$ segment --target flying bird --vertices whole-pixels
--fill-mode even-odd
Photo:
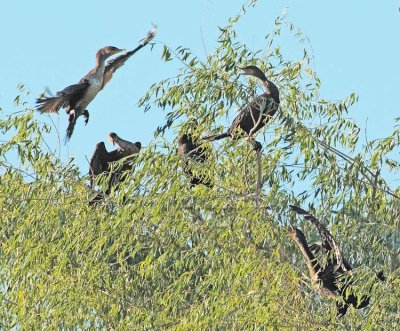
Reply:
[[[96,54],[96,66],[90,71],[76,84],[70,85],[61,91],[57,92],[56,96],[49,97],[43,96],[37,99],[37,104],[36,109],[41,113],[56,113],[63,107],[69,116],[69,124],[66,132],[65,143],[71,138],[78,117],[83,115],[85,119],[85,124],[87,124],[89,119],[89,113],[86,108],[90,103],[111,79],[114,72],[124,64],[126,60],[139,50],[148,44],[154,37],[157,31],[155,25],[153,28],[135,49],[124,53],[106,63],[107,58],[125,50],[111,46],[100,48]]]
[[[243,71],[242,75],[249,75],[257,78],[265,90],[263,94],[255,98],[249,103],[241,109],[239,113],[233,121],[228,130],[222,133],[204,137],[203,140],[212,141],[222,139],[228,137],[234,137],[239,134],[238,130],[239,128],[248,135],[250,141],[256,150],[260,150],[261,146],[259,142],[253,140],[251,136],[267,124],[277,111],[280,103],[279,95],[279,91],[276,85],[266,78],[265,74],[256,66],[251,65],[243,68],[238,68]]]
[[[346,293],[348,288],[352,282],[347,282],[343,276],[347,275],[351,277],[352,271],[352,267],[343,257],[340,249],[333,237],[323,224],[318,221],[315,217],[308,212],[296,206],[290,205],[291,209],[298,214],[303,216],[307,220],[311,222],[317,229],[321,238],[322,243],[309,246],[303,232],[295,227],[289,234],[297,244],[306,261],[311,277],[312,285],[320,291],[324,296],[331,297],[341,296],[344,302],[337,302],[337,308],[338,316],[341,317],[345,315],[350,305],[358,309],[366,307],[370,301],[370,296],[357,297],[353,292]],[[329,256],[325,264],[321,264],[316,260],[315,254],[321,251]],[[379,280],[384,281],[385,279],[382,271],[376,275]]]
[[[108,140],[113,143],[114,146],[116,144],[120,147],[110,152],[106,150],[104,142],[101,142],[97,144],[94,152],[90,161],[90,167],[89,171],[90,179],[90,185],[93,190],[95,187],[95,179],[101,174],[105,173],[110,175],[107,188],[104,193],[108,195],[111,191],[112,187],[123,181],[128,177],[127,171],[134,171],[134,163],[131,156],[138,154],[141,148],[141,143],[137,142],[133,143],[124,139],[120,138],[117,134],[112,132],[108,136]],[[123,158],[127,158],[119,168],[115,168],[115,163],[123,159]],[[91,202],[96,202],[101,199],[101,195],[99,195]]]

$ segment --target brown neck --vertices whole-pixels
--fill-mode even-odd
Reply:
[[[98,67],[104,66],[106,58],[102,53],[97,53],[96,56],[96,64],[95,68],[100,68]]]
[[[309,270],[311,278],[315,281],[318,279],[318,274],[321,270],[321,267],[316,260],[315,256],[314,255],[309,248],[306,240],[303,233],[298,229],[295,229],[295,232],[290,234],[300,249],[300,250],[306,261],[307,266]]]
[[[264,88],[266,92],[266,93],[271,94],[271,92],[269,87],[269,83],[270,83],[267,79],[263,80],[264,79],[259,79],[260,83]]]

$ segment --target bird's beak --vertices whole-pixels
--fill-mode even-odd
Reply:
[[[115,146],[115,141],[109,134],[108,138],[109,142],[110,142],[114,145],[112,146]]]
[[[126,49],[118,49],[114,51],[114,55],[115,54],[122,52],[127,50]]]
[[[244,68],[236,66],[238,67],[235,68],[239,71],[242,71],[238,73],[239,77],[241,75],[246,75],[245,70],[244,72]]]

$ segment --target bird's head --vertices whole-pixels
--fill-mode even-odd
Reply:
[[[181,133],[178,137],[178,146],[184,145],[187,144],[193,144],[193,139],[191,134],[189,133]]]
[[[306,242],[306,239],[302,231],[297,228],[293,228],[292,231],[288,230],[289,236],[293,238],[296,242]]]
[[[116,133],[112,132],[108,135],[108,140],[114,145],[115,145],[115,141],[118,137],[118,135]]]
[[[142,146],[141,143],[142,142],[135,142],[134,144],[138,149],[140,151]]]
[[[189,118],[185,124],[184,123],[184,127],[188,132],[192,132],[196,131],[196,130],[198,126],[198,121],[194,118]]]
[[[241,75],[248,75],[253,76],[257,78],[263,80],[261,81],[266,81],[267,79],[265,75],[261,70],[261,69],[256,66],[252,65],[244,67],[237,67],[242,71]]]
[[[178,138],[178,142],[180,143],[184,143],[188,141],[189,139],[189,138],[188,134],[184,133],[182,134],[180,134]]]
[[[193,137],[193,136],[197,136],[196,132],[198,124],[197,120],[194,118],[190,118],[182,125],[181,130],[179,136],[179,141],[182,143],[187,143],[188,141],[192,141]]]
[[[102,58],[102,59],[106,59],[111,56],[120,52],[125,51],[125,49],[120,49],[116,47],[112,46],[107,46],[98,50],[96,56]]]

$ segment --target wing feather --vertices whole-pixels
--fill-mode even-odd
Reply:
[[[321,223],[313,215],[299,207],[292,205],[288,205],[292,210],[298,214],[303,216],[307,220],[311,222],[317,229],[320,235],[322,242],[322,246],[327,252],[332,250],[335,252],[336,260],[338,266],[342,267],[342,269],[346,271],[350,271],[351,269],[350,265],[344,259],[340,248],[336,242],[334,238],[326,227]]]
[[[41,97],[36,100],[36,108],[39,112],[44,113],[55,113],[59,111],[59,109],[68,107],[73,109],[78,100],[80,100],[86,91],[89,85],[88,81],[83,81],[79,83],[71,85],[67,87],[61,91],[57,92],[56,96],[52,97]]]
[[[134,54],[139,50],[145,46],[153,39],[156,34],[157,31],[155,25],[152,30],[147,35],[141,43],[134,49],[118,56],[109,61],[105,68],[105,72],[104,73],[102,89],[103,89],[106,84],[110,81],[115,71],[125,64],[125,62]]]

